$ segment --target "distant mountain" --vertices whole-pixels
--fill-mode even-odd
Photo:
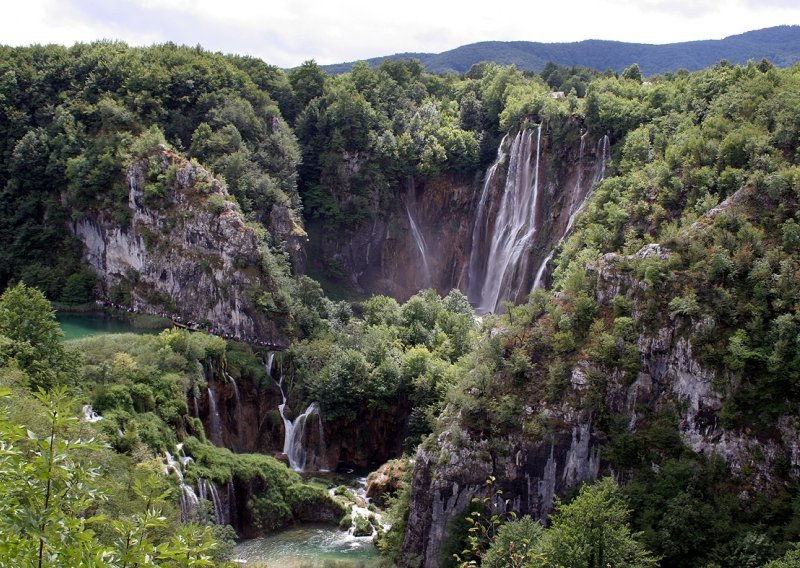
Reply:
[[[568,66],[580,65],[602,70],[610,68],[619,73],[635,62],[646,76],[680,69],[697,70],[707,67],[725,59],[733,63],[745,63],[749,60],[768,59],[778,66],[784,67],[800,61],[800,25],[786,25],[752,31],[718,40],[706,40],[657,45],[600,40],[587,40],[570,43],[546,43],[522,41],[490,41],[471,44],[440,53],[403,53],[366,60],[374,66],[386,59],[418,58],[430,73],[465,73],[473,64],[483,61],[491,61],[537,72],[549,61]],[[330,74],[344,73],[351,69],[353,62],[322,66]]]

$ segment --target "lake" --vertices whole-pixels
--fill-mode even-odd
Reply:
[[[56,312],[56,318],[62,329],[65,341],[98,335],[116,333],[153,333],[153,330],[145,329],[134,326],[131,319],[98,312],[80,313]]]

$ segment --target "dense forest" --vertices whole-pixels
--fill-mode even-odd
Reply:
[[[146,49],[105,41],[89,45],[0,48],[0,416],[0,566],[210,566],[228,563],[234,540],[309,521],[348,525],[352,495],[288,468],[282,440],[289,422],[318,413],[319,430],[301,443],[327,442],[314,459],[372,470],[391,457],[403,464],[385,501],[388,531],[371,519],[386,566],[797,566],[800,559],[800,463],[796,454],[800,395],[798,288],[800,236],[800,67],[777,68],[768,59],[644,77],[635,63],[618,73],[549,62],[538,73],[484,61],[458,74],[431,75],[418,59],[361,63],[334,77],[312,61],[288,72],[253,59],[166,44]],[[385,222],[388,243],[413,222],[409,196],[460,183],[480,197],[483,180],[510,160],[509,138],[536,131],[536,171],[559,171],[557,161],[582,163],[585,139],[611,144],[595,183],[546,260],[548,288],[535,288],[525,301],[477,318],[464,289],[427,289],[397,299],[360,288],[343,255],[322,256],[325,246]],[[76,227],[102,223],[120,235],[139,235],[134,259],[170,249],[188,222],[184,245],[205,251],[223,246],[199,233],[204,226],[254,245],[255,256],[198,256],[198,278],[235,269],[247,279],[213,284],[225,299],[249,298],[260,317],[274,323],[269,339],[248,341],[170,326],[159,333],[106,335],[64,342],[52,309],[85,309],[93,303],[181,320],[189,300],[170,296],[168,267],[147,282],[144,262],[120,276],[86,254],[87,238]],[[572,455],[546,511],[526,502],[516,476],[527,451],[553,455],[563,437]],[[436,481],[476,488],[470,500],[445,506],[447,525],[425,529],[424,514]],[[584,425],[595,449],[578,458],[572,450]],[[583,458],[597,469],[585,478],[566,479]],[[186,327],[216,330],[210,319]]]

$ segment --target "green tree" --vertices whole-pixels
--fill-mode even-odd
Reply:
[[[48,388],[73,378],[76,371],[77,361],[77,354],[66,349],[61,341],[63,334],[55,318],[55,314],[49,302],[39,290],[20,283],[6,290],[0,297],[0,335],[9,339],[0,350],[0,365],[13,359],[30,377],[31,386],[35,387]]]
[[[591,485],[584,485],[575,499],[570,504],[558,503],[552,518],[552,524],[543,537],[539,549],[546,557],[550,565],[589,568],[605,568],[610,565],[616,568],[645,568],[657,566],[657,561],[638,540],[638,536],[631,531],[628,522],[630,512],[616,483],[610,478],[605,478]]]

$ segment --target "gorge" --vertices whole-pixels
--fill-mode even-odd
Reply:
[[[599,511],[623,511],[615,521],[636,559],[618,566],[762,566],[794,553],[800,522],[798,251],[799,73],[764,61],[647,78],[633,65],[621,74],[554,66],[540,75],[488,63],[459,76],[432,76],[414,60],[355,65],[351,73],[330,78],[313,61],[287,72],[254,59],[168,45],[143,48],[101,43],[73,47],[6,48],[0,62],[0,287],[0,432],[14,450],[0,459],[0,502],[36,507],[17,493],[48,479],[59,486],[42,548],[58,560],[84,545],[116,559],[121,541],[149,522],[162,543],[131,537],[151,559],[185,541],[188,552],[224,565],[231,536],[251,539],[318,523],[343,539],[375,539],[386,563],[407,567],[504,566],[516,552],[503,535],[524,533],[528,567],[538,557],[553,565],[587,565],[559,530],[588,538],[589,509],[568,517],[596,489]],[[107,309],[158,324],[159,333],[107,333],[62,341],[48,301],[65,310]],[[41,469],[47,443],[64,456],[56,478]],[[0,545],[20,533],[0,506]],[[79,524],[95,536],[72,540]]]

